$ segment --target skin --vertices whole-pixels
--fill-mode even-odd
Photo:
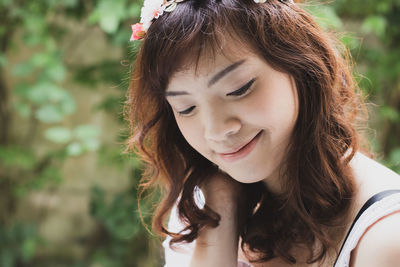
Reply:
[[[222,55],[217,56],[213,63],[205,62],[200,62],[199,72],[195,73],[193,68],[175,73],[171,79],[166,92],[166,97],[173,110],[178,127],[189,144],[201,154],[212,162],[238,182],[249,183],[264,181],[270,190],[280,192],[278,170],[282,167],[283,159],[288,144],[297,118],[298,108],[297,93],[293,78],[289,75],[275,70],[261,58],[249,51],[228,59]],[[220,157],[217,153],[231,152],[248,143],[261,131],[261,135],[254,148],[249,155],[233,162],[229,162]],[[229,95],[252,81],[254,81],[248,90],[242,95]],[[217,80],[211,78],[227,68],[231,70]],[[181,114],[182,111],[191,111],[187,114]],[[210,80],[215,82],[210,85]]]
[[[207,204],[222,217],[217,228],[206,227],[199,232],[190,267],[203,266],[237,266],[237,258],[247,260],[240,248],[237,227],[239,217],[240,204],[236,201],[241,193],[241,183],[251,183],[263,181],[270,190],[278,194],[281,190],[280,185],[280,169],[284,168],[284,158],[298,114],[298,103],[296,87],[293,78],[289,75],[275,70],[260,57],[248,51],[236,53],[244,49],[233,48],[229,58],[222,55],[217,56],[214,61],[206,60],[201,61],[197,72],[192,68],[177,72],[171,77],[166,93],[166,98],[173,110],[178,127],[189,144],[201,154],[219,167],[221,171],[209,180],[202,188]],[[400,237],[398,229],[400,222],[400,212],[382,220],[367,231],[352,254],[351,267],[365,267],[374,266],[389,267],[400,266]],[[351,224],[359,209],[372,195],[387,189],[400,188],[400,176],[377,162],[357,152],[350,165],[354,174],[357,192],[352,202],[348,218],[333,237],[339,249]],[[226,162],[218,153],[231,151],[246,144],[256,136],[261,131],[261,135],[250,154],[233,162]],[[293,266],[332,266],[336,256],[333,251],[328,252],[326,261],[309,265],[302,261],[302,255],[306,255],[304,248],[294,248],[295,255],[299,256],[299,263]],[[252,265],[255,267],[282,266],[292,266],[279,259],[275,259],[266,263]],[[249,90],[241,96],[228,96],[252,80],[255,79]],[[223,76],[219,75],[222,71],[230,68]],[[189,114],[179,114],[183,111],[189,111]]]

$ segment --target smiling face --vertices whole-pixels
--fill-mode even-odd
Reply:
[[[279,186],[277,172],[283,161],[298,114],[297,93],[294,81],[289,75],[275,70],[260,57],[249,52],[233,55],[228,57],[220,55],[216,57],[212,64],[205,60],[199,62],[197,74],[194,67],[181,71],[176,72],[171,78],[166,91],[166,98],[172,108],[177,124],[186,141],[198,152],[236,180],[243,183],[253,183],[263,180],[272,191],[279,190]]]

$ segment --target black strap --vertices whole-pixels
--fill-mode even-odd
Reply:
[[[355,224],[363,212],[368,209],[371,205],[380,200],[388,196],[396,193],[400,193],[400,190],[394,190],[396,189],[392,190],[386,190],[378,193],[372,196],[362,207],[356,216],[350,228],[347,233],[346,237],[342,244],[342,245],[335,262],[333,266],[335,265],[337,261],[339,256],[341,253],[345,243],[346,243],[347,239],[349,236]]]

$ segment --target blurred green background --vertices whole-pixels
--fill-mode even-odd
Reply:
[[[146,230],[140,220],[137,204],[137,185],[140,174],[140,165],[133,155],[123,155],[124,142],[128,135],[128,128],[122,113],[131,68],[139,42],[130,43],[130,25],[138,22],[142,1],[114,0],[0,0],[0,267],[19,266],[126,266],[157,267],[163,265],[163,255],[158,238]],[[309,2],[306,8],[313,13],[322,27],[339,32],[342,40],[350,50],[356,63],[354,75],[368,98],[370,114],[369,136],[380,161],[395,171],[400,171],[400,0],[338,0],[323,4],[319,1]],[[145,222],[149,224],[153,198],[145,198],[142,208]]]

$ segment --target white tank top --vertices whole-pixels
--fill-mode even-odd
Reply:
[[[366,202],[357,215],[348,233],[333,267],[348,267],[352,250],[356,247],[359,241],[368,228],[380,219],[393,213],[400,210],[400,190],[386,190],[375,195]],[[196,241],[189,243],[176,245],[178,250],[172,250],[169,246],[170,237],[168,236],[162,244],[165,254],[165,263],[164,267],[188,267],[193,253]],[[183,229],[183,223],[179,219],[176,204],[172,209],[168,225],[168,229],[173,232],[178,232]],[[200,208],[204,205],[204,197],[200,190],[195,190],[195,198],[196,202]],[[251,267],[250,263],[238,260],[238,267]]]
[[[400,211],[400,190],[387,190],[376,194],[367,201],[360,210],[355,219],[348,233],[340,251],[334,267],[349,267],[351,252],[355,249],[363,235],[368,229],[371,226],[384,217],[396,212]]]

